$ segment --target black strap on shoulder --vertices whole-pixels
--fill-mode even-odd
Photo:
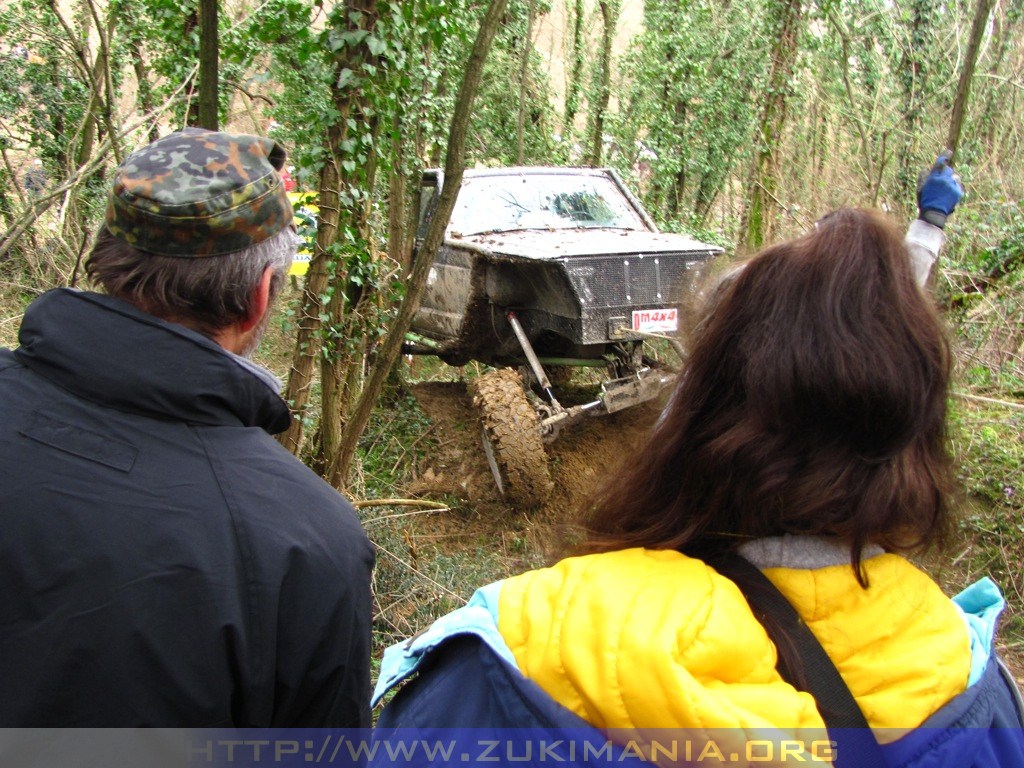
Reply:
[[[861,768],[884,768],[886,761],[856,701],[835,666],[809,628],[789,602],[758,568],[738,554],[730,553],[711,559],[710,564],[739,587],[759,622],[763,625],[779,651],[778,671],[784,679],[798,689],[809,693],[813,696],[830,735],[837,744],[834,766],[857,766]]]

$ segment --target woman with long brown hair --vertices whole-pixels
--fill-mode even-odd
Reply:
[[[946,526],[946,497],[952,481],[944,432],[950,351],[932,302],[922,294],[909,272],[902,238],[878,214],[845,208],[823,219],[809,235],[765,250],[715,291],[715,302],[700,323],[687,368],[662,419],[632,465],[611,481],[586,523],[586,551],[612,551],[634,546],[679,550],[697,558],[771,536],[824,536],[843,541],[856,575],[865,576],[860,564],[867,544],[901,551],[939,539]]]
[[[764,250],[716,288],[693,334],[690,359],[661,418],[638,454],[602,489],[583,522],[584,537],[573,557],[481,589],[468,604],[386,658],[379,691],[420,671],[382,715],[383,726],[589,726],[609,732],[675,728],[702,734],[703,744],[687,754],[721,757],[719,764],[833,762],[837,765],[1024,765],[1024,744],[1011,686],[1003,677],[991,650],[992,626],[1003,601],[987,579],[954,601],[904,555],[943,540],[948,528],[952,465],[945,439],[951,351],[932,301],[918,286],[903,238],[880,214],[845,208],[825,217],[808,234]],[[788,625],[753,599],[759,588],[779,596],[798,618]],[[819,695],[823,667],[808,667],[811,651],[822,652],[837,682]],[[789,735],[789,754],[777,741],[750,752],[765,730]],[[853,719],[833,718],[833,693],[852,702]],[[870,742],[842,739],[841,729],[858,722]],[[810,647],[796,640],[803,628],[810,628]],[[737,556],[755,568],[735,570]]]

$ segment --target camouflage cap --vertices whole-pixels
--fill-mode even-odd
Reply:
[[[179,257],[209,257],[236,252],[272,237],[291,223],[293,210],[278,172],[287,154],[273,139],[188,128],[161,138],[129,155],[117,170],[107,204],[105,222],[110,233],[140,250],[155,254]]]

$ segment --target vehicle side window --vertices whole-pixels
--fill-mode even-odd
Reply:
[[[432,182],[423,184],[420,189],[419,210],[419,223],[417,231],[417,239],[424,239],[427,228],[436,208],[438,193],[436,185]]]

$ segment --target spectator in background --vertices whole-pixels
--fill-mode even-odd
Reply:
[[[918,219],[911,223],[906,239],[911,258],[912,268],[917,282],[923,286],[933,284],[938,255],[944,241],[943,231],[947,220],[962,197],[963,190],[959,179],[950,166],[951,152],[940,153],[931,169],[919,176],[917,200],[919,212]]]
[[[40,195],[45,189],[47,182],[47,178],[40,159],[36,159],[24,173],[23,182],[25,190],[34,196]]]

